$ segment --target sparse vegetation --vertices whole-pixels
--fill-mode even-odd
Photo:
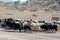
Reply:
[[[58,8],[60,4],[60,1],[58,0],[30,0],[23,3],[19,3],[21,2],[19,0],[14,2],[9,2],[5,3],[10,7],[4,6],[7,7],[9,9],[13,8],[11,9],[15,10],[18,9],[18,11],[23,10],[28,10],[33,12],[41,9],[45,9],[44,10],[48,8],[48,10],[51,10],[52,9],[56,11],[57,9],[58,11],[57,7]],[[2,3],[1,1],[0,3]],[[56,5],[56,9],[55,7]]]
[[[20,0],[16,1],[14,1],[15,5],[18,5],[20,2]]]

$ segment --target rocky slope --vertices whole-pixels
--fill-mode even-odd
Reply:
[[[41,10],[48,11],[60,11],[60,4],[59,0],[30,0],[25,3],[18,3],[17,6],[15,2],[4,3],[0,3],[0,8],[3,8],[7,10],[13,10],[22,11],[26,10],[33,11]]]

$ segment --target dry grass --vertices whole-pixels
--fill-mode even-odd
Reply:
[[[47,21],[51,20],[51,18],[55,13],[55,15],[58,14],[59,16],[60,13],[52,12],[46,12],[42,10],[39,10],[35,12],[27,11],[29,10],[21,11],[13,10],[9,10],[2,8],[0,8],[0,18],[11,18],[9,17],[14,18],[19,18],[20,20],[20,18],[24,19],[29,18],[41,20],[49,20]],[[32,16],[33,14],[38,15],[36,17]]]

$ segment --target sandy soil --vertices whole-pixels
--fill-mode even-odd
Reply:
[[[0,7],[0,18],[14,18],[21,19],[19,18],[24,19],[29,18],[41,20],[45,20],[50,21],[53,15],[54,16],[59,16],[60,18],[60,13],[52,12],[46,12],[42,10],[39,10],[35,12],[27,11],[29,10],[21,11],[13,10],[5,9],[4,7]],[[34,15],[35,13],[36,17],[31,15]]]
[[[52,33],[40,32],[30,32],[32,33],[28,32],[20,32],[12,30],[6,30],[2,28],[0,28],[0,40],[60,40],[60,31],[56,32],[57,33]]]

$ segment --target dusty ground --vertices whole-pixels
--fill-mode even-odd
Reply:
[[[15,32],[12,30],[8,30],[8,31],[4,29],[0,28],[0,40],[60,40],[60,31],[56,32],[57,33],[52,33],[40,32],[33,32],[29,33],[25,32],[21,32],[15,31]]]

